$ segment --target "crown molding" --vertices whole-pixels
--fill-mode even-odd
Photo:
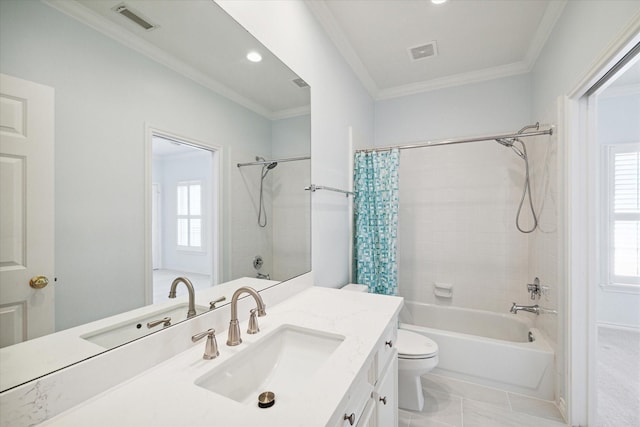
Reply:
[[[553,0],[548,3],[545,12],[530,44],[524,59],[524,63],[527,64],[528,71],[532,70],[539,56],[554,28],[564,9],[567,4],[568,0]]]
[[[305,0],[306,5],[318,21],[343,58],[347,63],[370,95],[375,98],[379,90],[376,83],[369,73],[366,67],[344,34],[333,14],[326,5],[325,1],[311,0]]]
[[[278,120],[291,118],[299,116],[308,115],[311,113],[310,106],[305,106],[277,111],[270,114],[268,118],[271,120]]]
[[[268,119],[275,113],[233,91],[226,86],[194,68],[152,44],[144,40],[133,33],[74,1],[64,0],[42,0],[42,2],[101,33],[125,46],[138,52],[220,95]]]
[[[529,72],[528,65],[523,61],[514,63],[465,73],[463,73],[419,82],[385,89],[379,91],[376,100],[382,100],[412,95],[435,90],[475,83],[524,74]]]

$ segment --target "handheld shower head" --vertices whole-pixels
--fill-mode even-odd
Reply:
[[[266,166],[267,170],[270,170],[275,168],[278,164],[277,162],[272,162],[270,163]]]
[[[521,140],[517,138],[509,139],[504,139],[498,138],[494,140],[507,148],[508,147],[512,149],[519,157],[526,160],[526,156],[525,152],[514,145],[516,141],[521,143],[524,147],[524,145]]]

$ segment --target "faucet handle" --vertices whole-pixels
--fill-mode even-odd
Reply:
[[[259,332],[260,330],[258,324],[256,315],[257,309],[256,310],[255,308],[250,310],[250,320],[249,318],[247,333],[250,334],[255,334]]]
[[[217,343],[215,336],[215,329],[209,329],[201,333],[196,334],[191,337],[192,342],[196,342],[203,338],[203,337],[207,336],[207,341],[205,347],[205,351],[203,355],[203,359],[210,360],[216,358],[219,354]]]
[[[224,296],[221,297],[216,299],[212,301],[210,301],[210,310],[214,309],[216,304],[226,300],[226,297]]]
[[[541,296],[541,288],[540,281],[538,277],[535,277],[533,283],[529,284],[527,284],[527,289],[530,294],[530,296],[531,300],[535,300],[536,298]]]
[[[167,317],[158,320],[154,320],[147,323],[147,327],[150,329],[161,324],[163,324],[163,328],[167,327],[171,325],[171,317]]]

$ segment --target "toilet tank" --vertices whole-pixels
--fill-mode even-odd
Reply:
[[[355,284],[351,283],[346,285],[341,288],[343,290],[361,292],[368,292],[368,287],[367,285]]]

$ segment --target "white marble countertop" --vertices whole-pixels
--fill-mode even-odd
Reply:
[[[402,298],[341,291],[327,288],[313,287],[273,307],[267,307],[268,316],[259,318],[261,333],[254,335],[246,335],[247,322],[241,322],[243,344],[235,347],[226,346],[226,331],[218,331],[217,338],[221,355],[213,360],[203,360],[204,340],[189,349],[143,373],[45,422],[45,426],[89,425],[94,426],[179,426],[219,425],[227,427],[255,425],[270,426],[324,426],[329,424],[352,384],[372,355],[381,336],[388,324],[398,313],[402,304]],[[282,325],[293,325],[344,336],[344,340],[313,376],[302,380],[293,402],[277,402],[271,409],[261,409],[252,404],[247,405],[234,401],[195,385],[195,380],[251,346]]]
[[[186,295],[160,303],[146,306],[41,337],[0,349],[0,390],[4,390],[46,374],[108,350],[81,337],[92,332],[101,330],[134,319],[140,318],[176,305],[189,302]],[[234,291],[241,286],[251,286],[258,291],[281,282],[248,277],[245,277],[214,286],[210,288],[198,290],[195,295],[195,305],[209,308],[209,302],[223,296],[227,297],[225,301],[217,304],[217,308],[228,304]],[[160,331],[162,327],[155,330],[150,330],[149,333]],[[186,289],[182,284],[179,289]]]

